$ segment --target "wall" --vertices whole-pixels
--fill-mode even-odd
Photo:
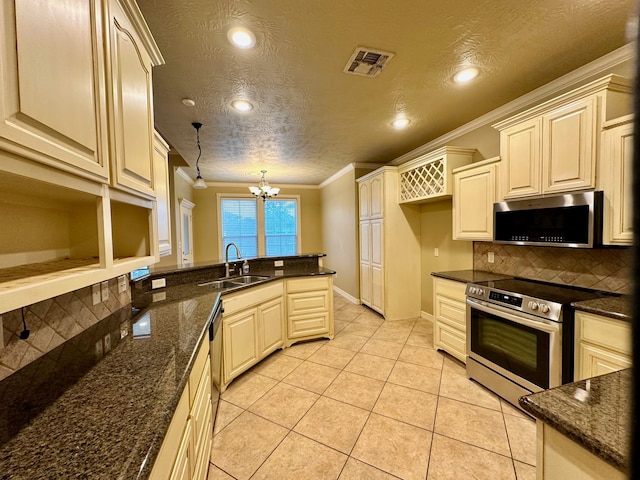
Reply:
[[[206,189],[193,191],[193,202],[195,206],[193,212],[194,262],[219,262],[221,256],[219,243],[217,194],[250,194],[247,186],[217,184]],[[300,218],[301,253],[323,253],[322,232],[322,210],[320,190],[315,187],[287,186],[277,185],[281,188],[279,196],[296,195],[300,196],[299,214]]]
[[[423,204],[421,209],[421,309],[424,313],[433,314],[433,278],[429,273],[434,272],[473,269],[473,242],[452,240],[452,222],[451,199]],[[439,249],[438,256],[435,256],[434,248]]]
[[[489,242],[474,242],[474,268],[482,270],[562,284],[628,294],[632,293],[632,248],[624,248],[572,249],[568,248],[538,247],[496,244]],[[487,263],[488,252],[494,252],[494,263]]]
[[[0,347],[0,381],[19,369],[59,346],[66,341],[131,303],[131,293],[128,282],[125,293],[118,293],[117,278],[109,280],[109,298],[105,302],[101,302],[96,305],[92,304],[91,287],[87,287],[24,307],[24,316],[27,327],[30,332],[28,339],[22,340],[18,337],[23,329],[22,318],[22,308],[2,314],[2,343]]]

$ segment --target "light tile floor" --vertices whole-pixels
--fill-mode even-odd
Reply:
[[[335,299],[335,338],[299,344],[275,353],[232,382],[221,398],[214,434],[209,480],[248,479],[414,479],[431,480],[454,479],[535,480],[535,422],[487,390],[466,378],[463,363],[433,349],[432,323],[421,319],[387,321],[367,308],[354,305],[336,294]]]

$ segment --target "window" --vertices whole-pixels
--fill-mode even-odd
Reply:
[[[225,258],[225,246],[232,242],[238,246],[243,257],[296,255],[299,250],[299,216],[298,211],[299,197],[271,199],[264,202],[253,197],[235,197],[218,195],[219,212],[221,239],[220,247],[221,251],[221,258]],[[231,248],[229,252],[229,259],[237,260],[235,249]]]

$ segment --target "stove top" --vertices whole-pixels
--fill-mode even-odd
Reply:
[[[570,303],[604,297],[606,293],[588,290],[581,288],[518,278],[487,281],[467,284],[466,292],[469,297],[501,305],[505,307],[552,320],[558,322],[562,322],[562,309],[570,304]]]

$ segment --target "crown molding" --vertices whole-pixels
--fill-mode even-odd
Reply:
[[[576,85],[598,75],[608,73],[610,69],[634,58],[635,44],[629,43],[589,63],[522,96],[475,119],[470,122],[435,139],[389,162],[392,165],[400,165],[447,143],[452,140],[479,128],[495,122],[557,94],[568,88]]]
[[[177,172],[175,173],[192,186],[193,186],[194,182],[194,178],[193,180],[189,175],[182,167],[178,167],[175,171]]]
[[[380,168],[384,164],[370,163],[351,163],[346,166],[321,183],[319,184],[319,188],[323,188],[334,182],[339,178],[358,168],[369,169],[374,170]]]

